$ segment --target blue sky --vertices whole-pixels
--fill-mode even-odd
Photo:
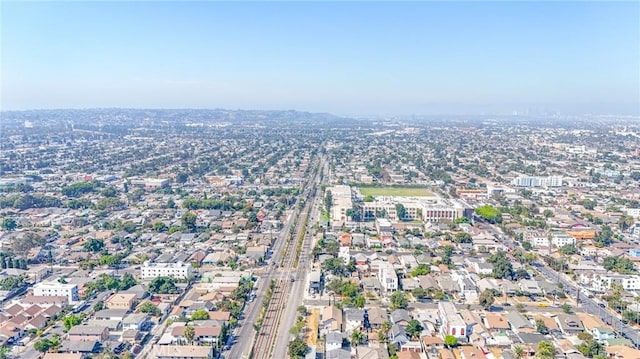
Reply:
[[[566,113],[603,113],[640,114],[640,2],[567,2],[243,2],[1,2],[1,109],[115,107],[289,109],[329,112],[347,115],[506,113],[528,109],[552,109]]]

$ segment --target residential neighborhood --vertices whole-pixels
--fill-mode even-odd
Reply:
[[[636,120],[587,118],[581,123],[566,119],[551,125],[537,118],[422,118],[346,119],[331,115],[289,111],[171,110],[106,110],[4,111],[0,152],[0,352],[6,358],[267,358],[409,359],[640,358],[640,127]]]

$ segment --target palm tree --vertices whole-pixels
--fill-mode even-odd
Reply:
[[[364,333],[363,333],[356,329],[357,330],[354,330],[351,336],[351,344],[355,346],[358,346],[364,339]]]
[[[520,346],[518,345],[513,348],[515,359],[523,359],[524,357],[524,349]]]

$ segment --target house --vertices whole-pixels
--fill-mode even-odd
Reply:
[[[361,330],[364,323],[364,311],[360,309],[350,308],[344,310],[344,332],[350,333],[356,329]]]
[[[397,309],[392,312],[391,313],[390,317],[392,325],[393,324],[397,324],[406,327],[411,319],[411,318],[407,310],[403,309]]]
[[[411,340],[406,332],[404,327],[397,324],[393,324],[391,328],[389,335],[389,343],[394,345],[398,349],[396,350],[401,350],[402,346]]]
[[[133,309],[136,303],[137,295],[133,293],[125,293],[119,292],[121,293],[116,293],[112,295],[105,301],[105,305],[108,309],[112,309],[129,310]]]
[[[62,342],[60,352],[67,353],[71,353],[78,354],[76,353],[85,354],[91,354],[100,352],[102,349],[100,342],[95,340],[68,340]]]
[[[327,359],[351,359],[351,355],[350,351],[340,348],[338,349],[334,349],[326,352],[324,358]]]
[[[322,319],[320,323],[320,332],[325,333],[336,331],[341,332],[343,324],[343,315],[342,310],[334,306],[328,306],[323,308],[322,313]]]
[[[340,332],[330,332],[326,334],[325,343],[325,352],[329,352],[329,351],[342,348],[344,338],[342,333]]]
[[[371,329],[377,329],[384,325],[382,324],[388,320],[388,316],[386,310],[379,307],[372,307],[374,308],[367,309],[367,313],[369,322]]]
[[[68,333],[68,337],[70,341],[100,341],[98,342],[106,341],[109,337],[109,329],[105,326],[97,326],[79,325],[71,328]]]
[[[615,332],[611,329],[612,328],[599,326],[600,327],[595,327],[591,330],[594,340],[596,340],[602,343],[607,340],[616,338]]]
[[[385,291],[394,291],[398,289],[398,277],[394,267],[388,262],[384,262],[379,265],[378,271],[378,278],[381,284]]]
[[[388,359],[389,357],[387,349],[380,347],[377,348],[365,346],[357,346],[356,349],[356,359]]]
[[[584,331],[584,327],[582,323],[578,317],[574,315],[566,314],[560,314],[555,318],[562,332],[567,335],[575,335],[583,331]]]
[[[147,314],[143,313],[138,313],[132,314],[126,316],[122,321],[122,327],[123,331],[130,330],[142,330],[143,325],[149,318]]]
[[[48,352],[50,353],[45,353],[43,359],[84,359],[85,357],[83,353],[54,353]]]
[[[534,327],[532,323],[519,313],[515,311],[512,311],[507,314],[507,318],[511,327],[511,329],[517,332],[518,330],[528,328],[532,328]]]
[[[424,352],[432,352],[437,351],[444,348],[444,341],[443,339],[439,337],[429,336],[423,336],[421,339],[422,347]]]
[[[440,302],[438,305],[439,314],[441,321],[440,331],[442,336],[452,335],[460,341],[467,342],[467,329],[466,324],[460,315],[454,304],[450,302]]]
[[[151,350],[150,357],[157,359],[214,359],[214,347],[212,346],[177,345],[154,345]]]
[[[316,270],[309,272],[309,292],[312,293],[319,293],[322,287],[323,277],[322,272],[317,270]]]
[[[95,313],[95,315],[94,315],[96,319],[107,320],[122,321],[126,315],[128,311],[127,309],[104,309]]]

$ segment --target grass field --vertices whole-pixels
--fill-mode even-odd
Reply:
[[[391,187],[360,187],[359,189],[363,196],[371,195],[372,196],[394,196],[417,197],[431,196],[433,195],[430,191],[425,188],[413,188]]]

